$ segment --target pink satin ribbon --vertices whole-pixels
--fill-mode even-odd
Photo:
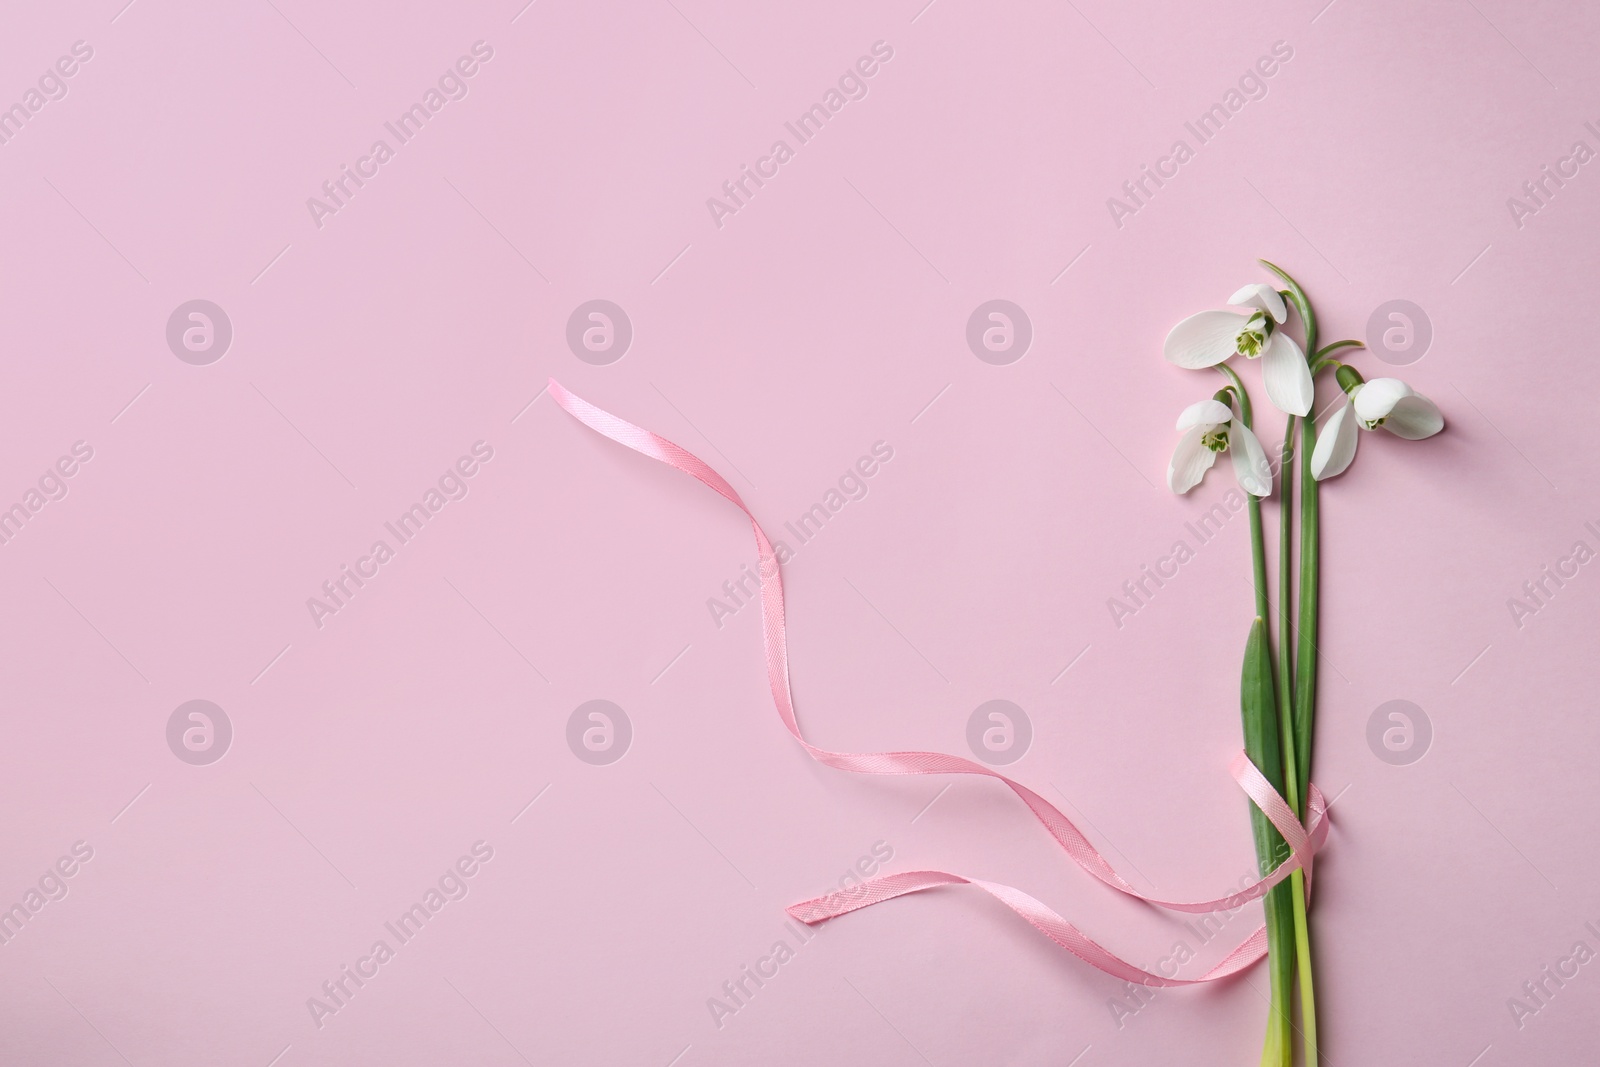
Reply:
[[[1284,799],[1241,751],[1229,767],[1236,781],[1282,835],[1292,855],[1266,877],[1235,893],[1202,902],[1165,901],[1142,893],[1124,879],[1065,815],[1038,793],[987,766],[962,757],[923,751],[844,753],[825,750],[808,742],[799,729],[790,686],[783,587],[780,566],[769,538],[739,495],[711,466],[678,445],[574,396],[552,378],[547,388],[556,403],[585,426],[618,443],[694,477],[737,506],[749,519],[758,549],[762,599],[762,618],[769,688],[782,723],[812,758],[837,769],[874,774],[972,774],[996,779],[1016,794],[1077,865],[1114,889],[1165,910],[1192,913],[1232,910],[1260,897],[1299,868],[1304,870],[1309,895],[1313,856],[1325,840],[1328,828],[1326,799],[1314,785],[1309,788],[1309,818],[1303,826]],[[788,914],[810,925],[903,895],[945,885],[970,884],[990,894],[1058,944],[1098,968],[1120,978],[1152,986],[1187,985],[1218,980],[1241,971],[1266,955],[1265,927],[1259,928],[1212,970],[1195,979],[1178,979],[1143,970],[1105,949],[1044,904],[1016,888],[942,872],[922,871],[881,876],[846,891],[831,893],[789,906]]]

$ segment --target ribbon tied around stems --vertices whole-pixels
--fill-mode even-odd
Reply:
[[[1122,877],[1064,814],[1037,792],[987,766],[962,757],[925,751],[847,753],[830,751],[809,743],[799,728],[790,687],[783,583],[777,554],[757,519],[732,486],[709,465],[677,444],[576,397],[552,378],[547,387],[555,402],[578,421],[603,436],[697,479],[739,508],[750,521],[758,550],[763,632],[769,688],[781,721],[812,759],[838,769],[871,774],[970,774],[996,779],[1014,793],[1079,867],[1115,890],[1161,909],[1192,914],[1232,910],[1260,897],[1301,868],[1309,896],[1314,855],[1327,838],[1327,801],[1315,785],[1309,787],[1308,817],[1304,825],[1259,769],[1240,751],[1231,762],[1229,772],[1282,836],[1290,851],[1289,858],[1252,885],[1217,899],[1192,902],[1166,901],[1141,892]],[[1264,927],[1259,928],[1208,972],[1194,979],[1180,979],[1143,970],[1109,951],[1040,901],[1014,887],[940,871],[916,871],[876,877],[855,887],[803,901],[786,908],[791,917],[810,925],[894,898],[940,886],[968,884],[987,892],[1059,945],[1099,969],[1124,980],[1150,986],[1183,986],[1219,980],[1250,967],[1268,952]]]

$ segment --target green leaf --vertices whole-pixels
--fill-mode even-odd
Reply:
[[[1281,795],[1284,789],[1281,741],[1270,650],[1264,617],[1257,615],[1252,624],[1244,654],[1241,684],[1241,715],[1247,756]],[[1264,900],[1268,939],[1271,1000],[1261,1067],[1292,1067],[1293,1040],[1291,1035],[1296,943],[1291,885],[1285,881],[1272,889]],[[1259,865],[1264,876],[1289,857],[1288,846],[1261,810],[1252,803],[1250,809]]]

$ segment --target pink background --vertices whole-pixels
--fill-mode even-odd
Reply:
[[[1201,990],[1165,990],[1130,1018],[1110,1008],[1124,992],[971,890],[929,892],[833,923],[719,1028],[706,1004],[786,933],[782,906],[828,889],[879,841],[894,851],[888,869],[944,868],[1023,887],[1138,963],[1155,964],[1186,931],[1085,878],[994,782],[859,778],[814,765],[780,728],[766,695],[755,612],[713,623],[706,602],[755,555],[743,520],[709,492],[581,429],[538,394],[547,378],[684,444],[724,471],[776,536],[880,440],[894,456],[787,569],[796,691],[812,739],[838,749],[929,748],[964,753],[972,709],[1000,697],[1026,710],[1035,738],[1011,772],[1065,805],[1133,881],[1173,897],[1214,896],[1252,867],[1244,802],[1223,768],[1239,741],[1236,671],[1250,613],[1246,527],[1238,517],[1119,629],[1106,605],[1230,486],[1222,468],[1185,500],[1161,485],[1178,410],[1216,386],[1159,358],[1165,330],[1280,261],[1311,289],[1329,338],[1361,336],[1379,304],[1405,298],[1432,321],[1432,348],[1400,374],[1443,406],[1448,431],[1417,446],[1377,433],[1325,496],[1325,659],[1316,779],[1338,800],[1315,913],[1326,1062],[1493,1066],[1570,1061],[1600,1044],[1600,963],[1588,963],[1519,1028],[1506,1002],[1600,926],[1595,648],[1600,572],[1589,564],[1518,627],[1507,602],[1600,524],[1593,428],[1600,389],[1592,341],[1600,171],[1588,164],[1520,227],[1505,203],[1600,125],[1600,13],[1578,2],[1312,0],[1273,4],[740,4],[707,0],[318,6],[302,0],[101,0],[8,11],[0,38],[0,105],[19,100],[79,40],[94,54],[0,150],[6,225],[0,245],[0,505],[11,507],[79,440],[94,454],[0,551],[1,905],[10,906],[81,840],[94,856],[0,950],[0,1062],[23,1064],[1044,1064],[1252,1063],[1262,1034],[1264,974]],[[336,615],[315,626],[305,603],[480,440],[494,459]],[[494,850],[455,900],[319,1028],[306,1003],[479,840]],[[894,50],[855,99],[719,229],[705,205],[880,40]],[[494,50],[454,99],[319,228],[306,205],[479,40]],[[1119,228],[1106,204],[1281,40],[1293,52],[1254,99]],[[624,307],[635,337],[619,362],[592,367],[567,348],[567,317],[597,297]],[[998,297],[1024,308],[1035,336],[1019,362],[982,363],[963,337],[972,309]],[[567,717],[597,697],[625,708],[634,738],[620,762],[590,766],[567,747]],[[190,766],[167,747],[168,716],[194,698],[223,707],[235,734],[220,762]],[[221,360],[181,362],[164,337],[173,309],[197,297],[222,306],[235,335]],[[1368,747],[1368,717],[1393,698],[1415,702],[1433,724],[1426,758],[1395,767]],[[1181,972],[1199,974],[1252,925],[1252,910]]]

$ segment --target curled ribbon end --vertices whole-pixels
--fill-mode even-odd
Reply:
[[[1309,819],[1302,823],[1289,804],[1242,751],[1229,764],[1234,779],[1280,833],[1292,854],[1272,872],[1248,888],[1210,902],[1165,902],[1140,892],[1122,878],[1060,810],[1030,789],[996,771],[962,758],[924,752],[857,754],[829,752],[806,741],[796,722],[788,671],[781,568],[759,521],[728,482],[704,461],[674,443],[571,394],[551,376],[546,386],[556,403],[585,426],[621,445],[696,478],[738,507],[751,522],[761,561],[761,585],[769,687],[782,722],[813,758],[836,768],[875,774],[980,774],[1000,780],[1020,798],[1080,867],[1114,889],[1167,910],[1199,914],[1230,909],[1259,898],[1297,870],[1304,870],[1306,893],[1310,892],[1312,857],[1328,835],[1327,803],[1315,785],[1308,786]],[[1012,887],[937,871],[916,871],[884,876],[786,907],[787,915],[808,926],[893,898],[940,886],[971,884],[1000,901],[1045,935],[1096,968],[1126,980],[1152,986],[1183,985],[1219,980],[1241,970],[1267,955],[1265,928],[1259,929],[1212,970],[1197,978],[1179,979],[1148,972],[1111,953],[1039,901]]]

